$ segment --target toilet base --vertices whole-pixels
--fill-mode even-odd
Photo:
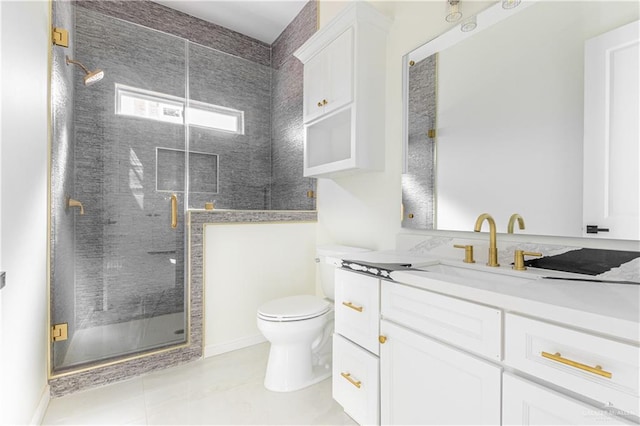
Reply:
[[[269,374],[269,369],[267,369],[267,373],[265,377],[264,385],[267,390],[275,392],[291,392],[305,388],[320,382],[332,376],[332,370],[331,365],[322,365],[320,366],[314,366],[311,372],[303,378],[297,377],[292,377],[295,375],[289,375],[289,377],[285,377],[281,374]],[[273,369],[272,371],[276,373],[280,371]]]
[[[319,336],[317,340],[323,343],[322,348],[309,343],[271,344],[264,383],[266,389],[277,392],[286,392],[295,391],[315,384],[331,376],[332,372],[331,346],[327,346],[331,339],[327,342]],[[333,329],[333,320],[327,324],[327,329]],[[330,330],[327,335],[331,335]]]

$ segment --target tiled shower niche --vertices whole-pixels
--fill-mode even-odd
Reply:
[[[185,172],[185,151],[181,150],[161,148],[156,148],[156,187],[157,191],[175,192],[184,192]],[[218,194],[218,155],[190,151],[188,155],[189,181],[189,191],[192,193],[199,193],[213,195]]]

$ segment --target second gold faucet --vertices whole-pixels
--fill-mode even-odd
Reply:
[[[492,216],[487,213],[483,213],[477,218],[474,229],[475,232],[480,232],[482,225],[485,220],[489,223],[490,240],[489,243],[489,255],[487,265],[492,267],[496,267],[500,266],[498,262],[498,256],[496,232],[496,226],[495,221]]]

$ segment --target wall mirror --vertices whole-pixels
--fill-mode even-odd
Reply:
[[[477,28],[463,33],[460,24],[404,56],[405,172],[402,177],[403,201],[403,228],[472,231],[477,215],[486,212],[495,217],[499,232],[506,232],[510,216],[516,212],[524,218],[526,229],[515,231],[536,235],[640,240],[640,188],[638,135],[638,23],[640,6],[635,2],[587,1],[548,2],[523,0],[515,9],[503,9],[500,1],[476,15]],[[622,32],[622,42],[616,34],[612,43],[610,35]]]

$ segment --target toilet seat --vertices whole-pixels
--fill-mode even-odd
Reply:
[[[266,303],[259,307],[258,312],[258,318],[267,321],[281,322],[298,321],[314,318],[323,315],[331,310],[331,303],[328,301],[319,297],[310,295],[300,295],[277,299]]]

